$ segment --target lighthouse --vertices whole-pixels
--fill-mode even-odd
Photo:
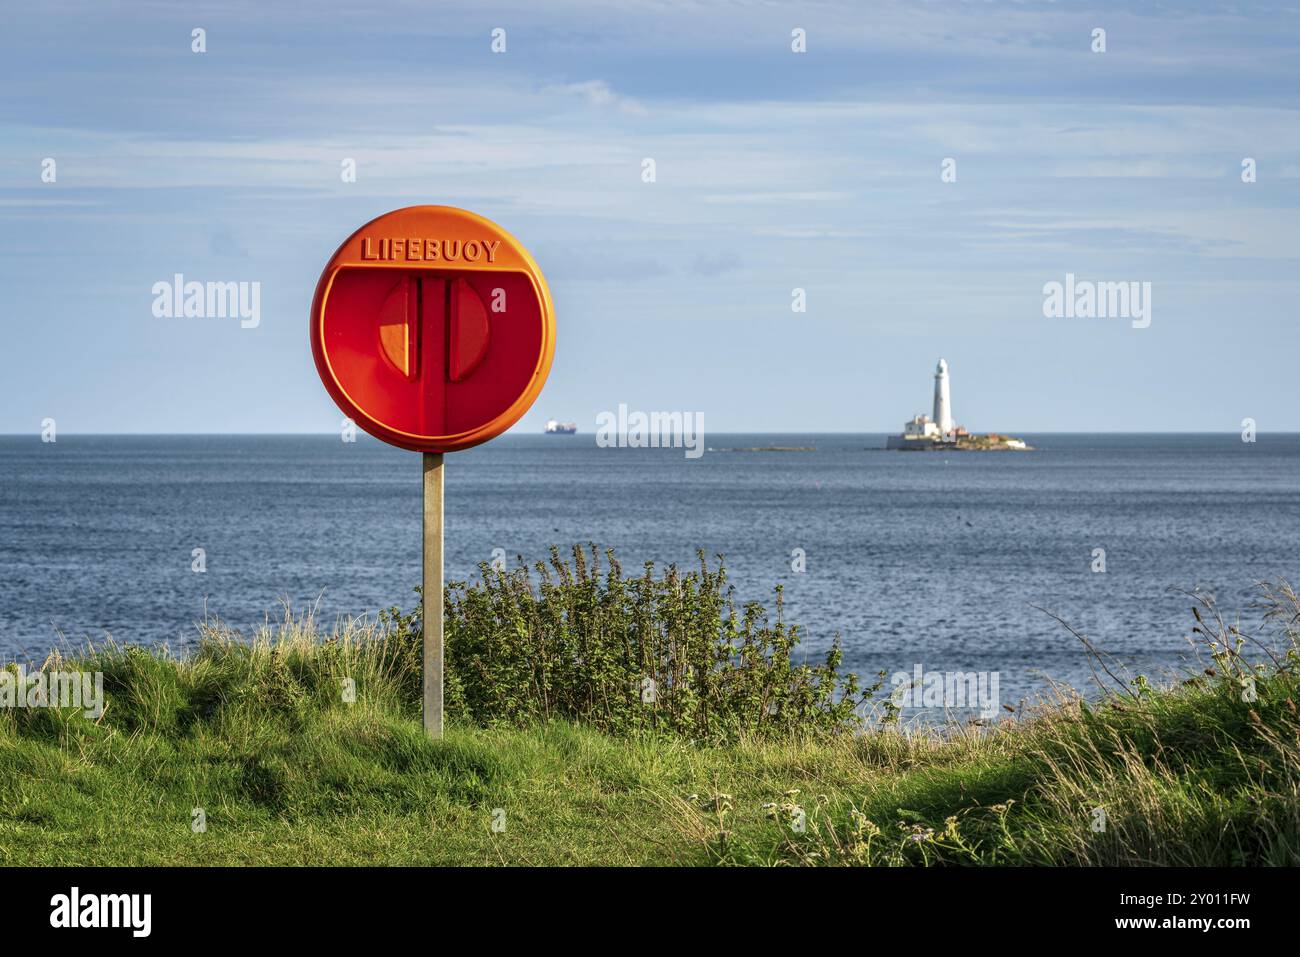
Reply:
[[[945,359],[938,360],[935,376],[933,415],[933,421],[936,425],[941,436],[945,436],[952,432],[954,427],[951,408],[948,366]]]

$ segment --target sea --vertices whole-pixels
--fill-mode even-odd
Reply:
[[[723,557],[739,601],[772,603],[775,585],[784,588],[786,620],[802,630],[799,661],[820,662],[837,636],[844,646],[843,667],[866,676],[971,672],[995,677],[999,703],[1017,709],[1061,684],[1095,696],[1092,661],[1071,629],[1084,635],[1124,673],[1168,680],[1202,666],[1190,645],[1192,589],[1211,595],[1230,618],[1251,632],[1260,627],[1259,582],[1300,579],[1300,434],[1262,434],[1249,443],[1238,434],[1029,434],[1030,452],[888,452],[883,434],[710,434],[698,458],[679,448],[601,448],[592,433],[572,435],[510,435],[446,458],[446,558],[448,579],[472,580],[495,555],[533,562],[575,544],[614,548],[627,573],[639,573],[643,563],[695,565],[697,552]],[[247,633],[290,608],[325,623],[415,604],[421,569],[421,458],[360,435],[350,444],[336,435],[59,436],[50,444],[35,436],[0,436],[0,660],[38,662],[51,650],[106,640],[182,650],[197,639],[197,621],[215,617]]]

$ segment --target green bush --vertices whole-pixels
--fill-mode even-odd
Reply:
[[[794,664],[793,653],[802,638],[798,627],[783,620],[781,587],[776,587],[774,621],[759,603],[747,603],[738,611],[722,559],[712,569],[701,551],[697,570],[683,572],[673,565],[657,574],[651,562],[637,578],[625,577],[612,551],[606,549],[604,570],[598,549],[574,547],[568,561],[553,547],[549,561],[506,571],[480,564],[480,581],[449,583],[444,609],[447,715],[484,726],[506,723],[520,726],[556,718],[578,721],[614,735],[658,731],[700,741],[730,741],[745,733],[763,736],[832,732],[857,728],[856,708],[878,688],[860,689],[857,675],[839,672],[842,654],[838,635],[821,665]],[[419,608],[408,615],[392,608],[382,617],[418,656],[421,634]]]

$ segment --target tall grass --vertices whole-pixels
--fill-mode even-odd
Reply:
[[[1252,634],[1225,619],[1212,596],[1191,591],[1191,641],[1206,658],[1202,671],[1172,685],[1156,685],[1142,675],[1127,679],[1081,634],[1103,676],[1099,701],[1068,693],[1034,708],[1023,720],[1003,722],[989,732],[966,724],[937,733],[859,735],[848,745],[860,760],[887,773],[868,776],[853,797],[788,793],[765,805],[765,812],[784,832],[774,849],[769,833],[753,841],[728,821],[734,810],[730,795],[706,795],[700,803],[700,819],[716,825],[697,835],[721,862],[752,863],[788,860],[806,864],[1231,865],[1298,865],[1300,857],[1300,597],[1286,581],[1260,584],[1261,621],[1268,634]]]
[[[1259,633],[1223,616],[1211,597],[1191,592],[1190,639],[1204,657],[1198,672],[1168,684],[1124,675],[1090,642],[1102,691],[1089,700],[1069,692],[991,727],[901,728],[891,720],[863,725],[854,710],[874,693],[839,671],[838,648],[819,666],[794,665],[799,630],[757,604],[736,608],[721,565],[624,577],[613,557],[587,552],[450,586],[446,598],[449,728],[447,740],[430,743],[419,730],[420,626],[418,610],[341,623],[324,635],[310,614],[285,616],[248,636],[207,620],[197,647],[183,656],[108,643],[66,660],[51,654],[44,667],[103,672],[107,709],[98,721],[73,708],[0,709],[0,862],[266,862],[459,861],[774,864],[1300,864],[1300,598],[1286,582],[1260,588]],[[206,842],[190,838],[187,815],[205,806],[213,829]],[[503,838],[487,830],[487,813],[506,807],[516,828]]]

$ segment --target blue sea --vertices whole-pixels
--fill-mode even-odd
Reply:
[[[680,449],[600,449],[590,434],[511,436],[447,457],[447,577],[472,578],[498,548],[533,562],[552,547],[591,542],[615,548],[627,571],[638,572],[642,562],[694,564],[697,550],[724,555],[740,599],[771,600],[774,585],[785,587],[787,619],[802,626],[807,659],[819,661],[837,633],[844,642],[846,667],[867,674],[915,670],[997,672],[1004,703],[1036,696],[1052,679],[1088,691],[1092,676],[1080,643],[1040,608],[1055,612],[1134,672],[1158,675],[1189,666],[1190,601],[1180,590],[1200,587],[1252,626],[1257,580],[1300,579],[1300,435],[1264,434],[1247,444],[1236,434],[1027,435],[1033,453],[886,453],[884,434],[709,435],[705,455],[692,460]],[[54,444],[32,437],[0,436],[0,659],[41,659],[52,646],[105,639],[180,649],[196,639],[196,621],[209,614],[245,630],[279,614],[282,600],[298,611],[314,604],[325,623],[395,605],[412,607],[420,574],[420,457],[361,436],[351,445],[334,436],[60,436]],[[730,451],[760,446],[812,446],[811,452]],[[193,549],[205,549],[206,572],[192,572]]]

